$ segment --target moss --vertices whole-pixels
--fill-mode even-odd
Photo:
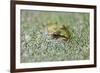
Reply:
[[[53,61],[57,61],[80,60],[85,60],[89,59],[89,15],[88,13],[84,13],[64,12],[58,12],[40,11],[22,10],[21,13],[21,62],[25,62],[23,63],[30,62],[36,62]],[[52,37],[48,36],[47,29],[46,29],[48,25],[48,21],[52,23],[58,22],[56,28],[62,25],[64,25],[69,30],[63,30],[67,32],[67,31],[70,32],[70,39],[69,37],[68,41],[64,41],[60,39],[50,38]]]

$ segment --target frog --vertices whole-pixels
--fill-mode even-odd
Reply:
[[[58,22],[54,23],[51,22],[47,24],[48,35],[52,37],[53,38],[57,39],[61,39],[65,41],[67,41],[70,37],[70,33],[67,25],[67,28],[65,25],[57,23]]]

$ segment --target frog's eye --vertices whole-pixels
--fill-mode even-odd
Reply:
[[[54,32],[52,35],[53,38],[59,38],[60,35],[58,33]]]

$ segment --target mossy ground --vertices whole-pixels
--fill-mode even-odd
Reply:
[[[23,63],[38,62],[55,61],[60,61],[77,60],[84,60],[89,59],[89,26],[89,13],[85,13],[65,12],[58,12],[40,11],[22,10],[21,11],[21,23],[20,27],[21,31],[21,50],[21,62]],[[58,39],[53,39],[46,34],[46,29],[45,31],[48,22],[56,23],[55,22],[59,23],[59,25],[63,25],[62,24],[67,27],[69,31],[71,36],[70,37],[67,41],[65,41]]]

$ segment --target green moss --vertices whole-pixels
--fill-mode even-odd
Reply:
[[[36,62],[53,61],[57,61],[80,60],[84,60],[89,59],[89,13],[85,13],[63,12],[58,12],[40,11],[22,10],[21,13],[21,62],[25,62],[23,63],[30,62]],[[47,35],[47,31],[46,30],[48,22],[48,21],[52,23],[56,23],[57,21],[57,27],[63,25],[68,28],[66,29],[68,30],[63,30],[65,31],[70,33],[70,39],[69,37],[68,41],[64,41],[60,39],[51,38],[51,37]],[[61,31],[63,31],[62,30],[58,30]]]

